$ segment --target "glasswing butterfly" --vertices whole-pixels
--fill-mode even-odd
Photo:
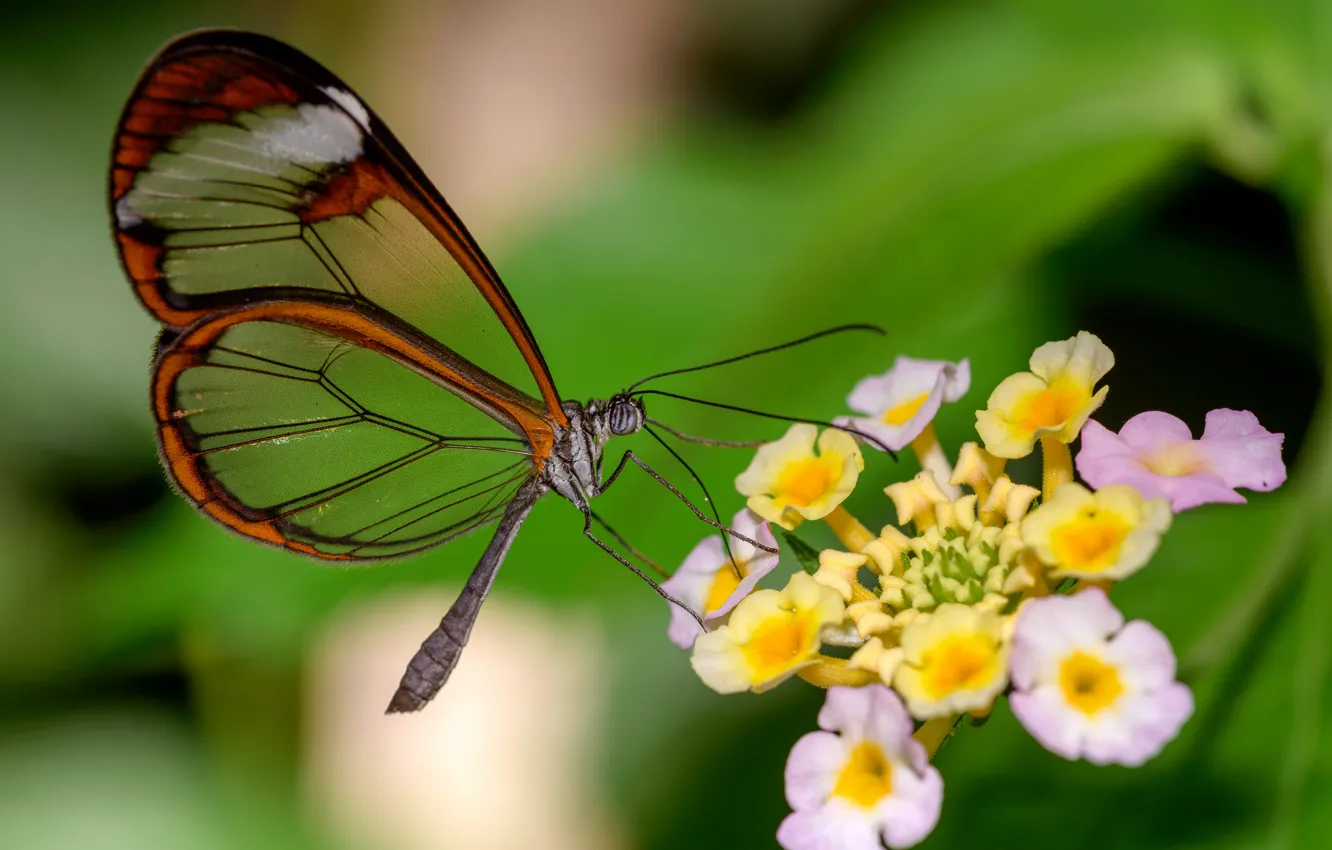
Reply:
[[[584,404],[561,399],[531,331],[497,274],[445,200],[378,117],[338,78],[295,48],[253,33],[215,29],[187,35],[167,44],[148,64],[125,107],[114,138],[109,197],[114,233],[123,266],[141,302],[163,325],[152,366],[150,396],[161,460],[177,488],[202,514],[241,535],[318,559],[346,562],[393,558],[421,551],[498,520],[498,529],[456,602],[410,662],[388,711],[418,711],[437,693],[458,661],[472,624],[519,527],[540,495],[554,490],[584,513],[584,534],[656,587],[656,583],[592,533],[591,499],[607,489],[631,459],[708,522],[739,538],[703,513],[631,451],[604,477],[601,457],[608,438],[646,429],[642,390]]]

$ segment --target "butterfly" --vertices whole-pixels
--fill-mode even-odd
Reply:
[[[379,118],[337,77],[297,49],[259,34],[207,29],[171,41],[147,64],[124,109],[114,137],[109,192],[112,226],[122,265],[139,299],[162,325],[151,370],[150,399],[161,460],[177,490],[206,517],[245,537],[329,562],[355,562],[408,556],[497,521],[497,530],[456,602],[413,657],[388,707],[389,712],[418,711],[438,692],[457,663],[482,603],[524,519],[541,496],[553,490],[584,513],[584,534],[678,605],[636,566],[593,533],[590,500],[607,490],[631,461],[685,502],[700,519],[756,546],[707,515],[630,450],[607,475],[602,452],[609,439],[647,429],[642,393],[629,390],[585,404],[562,399],[526,321],[494,269],[442,196]]]

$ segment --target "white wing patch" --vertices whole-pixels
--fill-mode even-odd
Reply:
[[[365,129],[369,130],[369,115],[367,110],[357,98],[349,92],[332,86],[320,88],[326,95],[344,109]]]
[[[114,205],[114,213],[118,229],[127,231],[131,230],[144,222],[143,216],[131,206],[130,201],[132,192],[121,197]]]
[[[296,163],[305,165],[345,163],[359,156],[362,150],[362,128],[342,110],[327,105],[301,104],[294,115],[288,114],[263,118],[250,124],[255,152],[279,167],[274,173],[282,173],[283,163]]]

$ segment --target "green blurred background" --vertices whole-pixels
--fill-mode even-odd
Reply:
[[[0,844],[26,848],[767,848],[784,813],[781,768],[795,738],[813,728],[821,694],[796,681],[764,696],[717,697],[702,686],[664,635],[667,614],[657,597],[580,537],[577,512],[552,499],[524,527],[455,680],[421,716],[380,714],[406,659],[445,609],[486,541],[480,534],[405,563],[365,570],[332,570],[224,535],[168,491],[154,455],[145,389],[153,326],[120,277],[102,198],[111,128],[140,67],[166,38],[205,24],[253,28],[303,47],[356,87],[414,152],[484,245],[525,312],[566,397],[603,396],[652,371],[693,364],[849,321],[884,324],[888,338],[840,338],[751,365],[678,379],[668,388],[806,416],[833,417],[856,379],[887,367],[896,353],[973,360],[973,391],[939,418],[946,443],[965,440],[989,390],[1043,342],[1091,329],[1117,353],[1100,421],[1115,428],[1139,410],[1168,409],[1199,429],[1209,408],[1250,409],[1285,438],[1291,483],[1242,507],[1208,506],[1180,516],[1153,565],[1117,592],[1121,608],[1166,630],[1201,706],[1181,739],[1144,770],[1069,765],[1038,748],[1002,708],[982,729],[965,728],[937,760],[947,782],[943,821],[925,846],[1332,847],[1332,549],[1326,534],[1332,472],[1324,378],[1332,262],[1332,4],[1315,0],[864,2],[860,0],[542,0],[247,3],[50,2],[8,6],[0,26],[0,358],[6,373],[0,406]],[[604,512],[641,548],[675,565],[706,531],[664,492],[632,479],[605,497]],[[782,426],[659,400],[650,412],[683,429],[731,438],[775,438]],[[850,507],[872,527],[891,518],[881,487],[916,470],[874,455]],[[729,485],[749,453],[687,447],[727,516],[742,504]]]

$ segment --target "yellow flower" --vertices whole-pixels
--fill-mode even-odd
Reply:
[[[912,715],[924,719],[986,709],[1006,685],[1009,649],[1004,639],[1004,618],[990,608],[982,610],[968,605],[943,604],[934,613],[920,615],[903,630],[901,638],[902,660],[895,672],[893,686],[903,696]]]
[[[1157,549],[1161,535],[1169,528],[1173,516],[1168,502],[1163,497],[1145,501],[1137,490],[1127,485],[1109,485],[1093,492],[1075,482],[1057,487],[1052,498],[1025,518],[1020,526],[1023,540],[1051,570],[1052,576],[1120,580],[1144,566]]]
[[[699,636],[694,644],[691,664],[704,683],[720,693],[735,693],[747,690],[759,692],[772,688],[800,669],[817,661],[823,628],[842,622],[845,607],[837,591],[817,583],[806,573],[796,572],[783,590],[759,590],[749,595],[735,607],[727,624]]]
[[[1093,392],[1095,385],[1114,365],[1114,355],[1095,335],[1082,331],[1069,340],[1048,343],[1036,349],[1029,361],[1031,371],[1012,375],[999,384],[989,397],[986,410],[977,412],[977,429],[986,450],[997,457],[1017,459],[1030,453],[1037,438],[1051,437],[1068,444],[1076,438],[1086,420],[1103,403],[1108,387]]]
[[[793,425],[780,440],[760,447],[748,468],[736,478],[736,486],[740,493],[748,497],[748,507],[761,517],[792,530],[805,519],[822,519],[834,511],[852,491],[863,468],[863,458],[855,440],[843,431],[828,428],[820,436],[815,425],[799,423]],[[817,454],[814,448],[817,435]]]

